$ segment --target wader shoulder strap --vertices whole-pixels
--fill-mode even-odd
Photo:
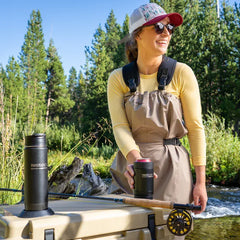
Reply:
[[[134,61],[126,65],[122,68],[123,80],[124,78],[125,83],[130,89],[131,92],[135,92],[137,87],[140,83],[140,78],[136,61]]]
[[[159,84],[158,89],[160,90],[164,90],[167,85],[171,82],[175,69],[177,61],[171,58],[164,56],[163,55],[163,60],[159,67],[157,75],[157,79]],[[140,78],[136,61],[134,61],[124,66],[122,69],[123,78],[125,83],[130,89],[131,92],[135,92],[137,88],[137,87],[140,83]]]
[[[164,56],[163,55],[163,60],[158,70],[157,79],[159,84],[158,89],[160,90],[164,90],[167,85],[171,82],[176,66],[177,61],[171,58]]]

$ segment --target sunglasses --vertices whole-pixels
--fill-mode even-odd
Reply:
[[[175,27],[173,24],[167,24],[165,25],[159,22],[160,23],[157,23],[153,26],[155,27],[155,31],[157,34],[161,34],[164,32],[164,28],[165,26],[171,36],[171,34],[173,34]]]

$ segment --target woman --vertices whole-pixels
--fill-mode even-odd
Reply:
[[[138,158],[150,158],[154,163],[155,178],[154,183],[154,199],[167,200],[180,203],[189,203],[193,201],[195,205],[201,205],[202,210],[194,213],[199,213],[205,210],[207,199],[205,180],[205,167],[206,163],[205,150],[205,138],[201,115],[201,105],[198,84],[193,72],[190,67],[183,63],[177,62],[175,70],[171,81],[168,85],[164,86],[165,90],[158,90],[157,74],[159,66],[166,60],[165,56],[174,28],[180,26],[183,20],[180,14],[176,13],[167,14],[158,4],[150,3],[135,9],[130,18],[129,29],[131,38],[126,45],[126,51],[129,61],[136,61],[137,66],[140,77],[140,81],[136,92],[131,93],[123,78],[122,69],[116,69],[110,75],[108,83],[108,101],[115,139],[120,150],[113,163],[111,171],[114,180],[114,184],[127,193],[132,193],[134,171],[132,165]],[[196,182],[193,187],[189,157],[184,147],[179,144],[179,139],[187,134],[189,140],[192,156],[192,161],[196,174]]]

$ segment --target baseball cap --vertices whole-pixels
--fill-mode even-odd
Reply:
[[[130,17],[129,24],[129,33],[131,34],[133,31],[142,26],[146,26],[154,24],[158,22],[167,17],[170,19],[170,23],[174,24],[176,27],[181,25],[183,23],[183,19],[181,15],[178,13],[171,13],[167,14],[164,9],[157,4],[155,3],[150,3],[142,5],[140,7],[134,10]]]

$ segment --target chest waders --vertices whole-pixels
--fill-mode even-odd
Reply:
[[[184,125],[183,120],[182,106],[180,100],[172,94],[166,92],[165,88],[171,81],[174,75],[175,69],[177,64],[176,60],[164,56],[157,73],[158,89],[148,92],[141,93],[137,90],[140,83],[140,77],[136,62],[129,63],[123,67],[122,72],[125,83],[129,88],[130,92],[126,93],[124,97],[124,104],[126,114],[133,138],[140,149],[142,157],[151,159],[154,164],[154,172],[159,176],[154,181],[154,194],[152,198],[167,201],[174,201],[186,204],[192,202],[192,177],[188,152],[181,144],[179,139],[186,135],[188,131]],[[113,183],[110,188],[110,192],[116,192],[120,189],[125,192],[131,194],[133,193],[129,186],[124,174],[126,170],[127,162],[120,150],[116,156],[110,169],[113,179]]]

